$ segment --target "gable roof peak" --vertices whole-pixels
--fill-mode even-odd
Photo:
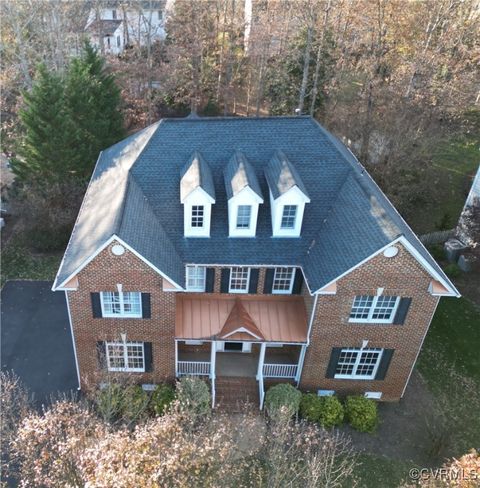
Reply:
[[[230,337],[237,332],[245,332],[258,339],[265,340],[265,337],[241,302],[239,298],[236,298],[235,303],[219,334],[220,339]]]
[[[182,203],[195,189],[199,187],[202,189],[215,201],[215,191],[212,173],[208,164],[199,151],[194,151],[181,171],[180,192],[180,198]]]
[[[227,198],[230,199],[235,196],[246,187],[248,187],[263,200],[263,198],[259,182],[253,167],[242,152],[237,150],[230,159],[224,170],[224,176]]]
[[[306,188],[297,170],[293,164],[281,149],[277,149],[267,165],[265,169],[265,174],[267,182],[274,199],[276,199],[284,194],[294,187],[296,186],[309,200],[310,198]]]

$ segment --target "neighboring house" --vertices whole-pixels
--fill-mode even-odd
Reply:
[[[305,390],[344,394],[359,393],[389,401],[401,399],[440,296],[460,296],[457,290],[351,152],[310,117],[164,119],[101,152],[53,288],[66,291],[81,385],[101,370],[130,372],[138,383],[154,384],[184,375],[198,375],[210,379],[214,401],[240,379],[255,388],[262,404],[266,381],[292,381]]]
[[[86,23],[85,30],[92,44],[107,54],[120,54],[129,45],[138,45],[143,46],[165,38],[165,25],[166,2],[155,0],[129,0],[124,2],[109,0],[92,6]]]

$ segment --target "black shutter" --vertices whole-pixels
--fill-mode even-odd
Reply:
[[[264,294],[271,294],[272,292],[273,284],[275,269],[273,268],[267,268],[265,275],[264,288]]]
[[[153,365],[152,358],[153,360],[152,351],[152,343],[150,342],[144,342],[144,354],[145,368],[145,372],[151,372],[153,369]]]
[[[400,301],[393,323],[395,325],[403,325],[406,319],[407,314],[412,300],[411,298],[401,298]]]
[[[214,292],[215,274],[215,269],[213,268],[207,268],[206,273],[206,280],[205,291],[208,293],[212,293]]]
[[[227,293],[229,292],[230,272],[230,268],[223,268],[221,272],[221,293]]]
[[[100,293],[91,293],[91,298],[92,308],[93,318],[102,318],[102,312],[100,298]]]
[[[394,352],[394,349],[384,349],[380,363],[376,373],[375,380],[384,380],[390,363]]]
[[[141,293],[142,307],[142,318],[146,319],[150,319],[151,317],[151,297],[149,293]]]
[[[293,284],[292,293],[295,294],[300,294],[301,292],[303,280],[303,276],[302,272],[300,268],[297,268],[295,272],[294,282]]]
[[[335,375],[335,371],[339,360],[342,349],[343,348],[332,348],[331,356],[330,359],[328,367],[327,366],[326,378],[334,378]]]
[[[250,281],[248,291],[248,293],[252,294],[256,294],[257,292],[258,283],[259,275],[259,269],[257,268],[251,268],[250,271]]]
[[[106,369],[107,365],[106,348],[106,343],[103,341],[98,341],[96,344],[97,354],[98,364],[101,370],[102,369]]]

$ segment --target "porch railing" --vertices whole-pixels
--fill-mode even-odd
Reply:
[[[177,366],[177,374],[180,375],[206,375],[206,376],[210,375],[210,362],[186,361],[178,361]]]
[[[271,364],[265,363],[263,366],[263,376],[271,378],[295,378],[297,374],[298,364]]]

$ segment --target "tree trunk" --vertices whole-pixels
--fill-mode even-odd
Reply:
[[[303,111],[304,103],[308,81],[310,60],[310,55],[313,33],[313,27],[308,25],[307,32],[307,40],[305,48],[304,59],[303,74],[301,86],[299,96],[299,102],[298,109],[300,116]]]

